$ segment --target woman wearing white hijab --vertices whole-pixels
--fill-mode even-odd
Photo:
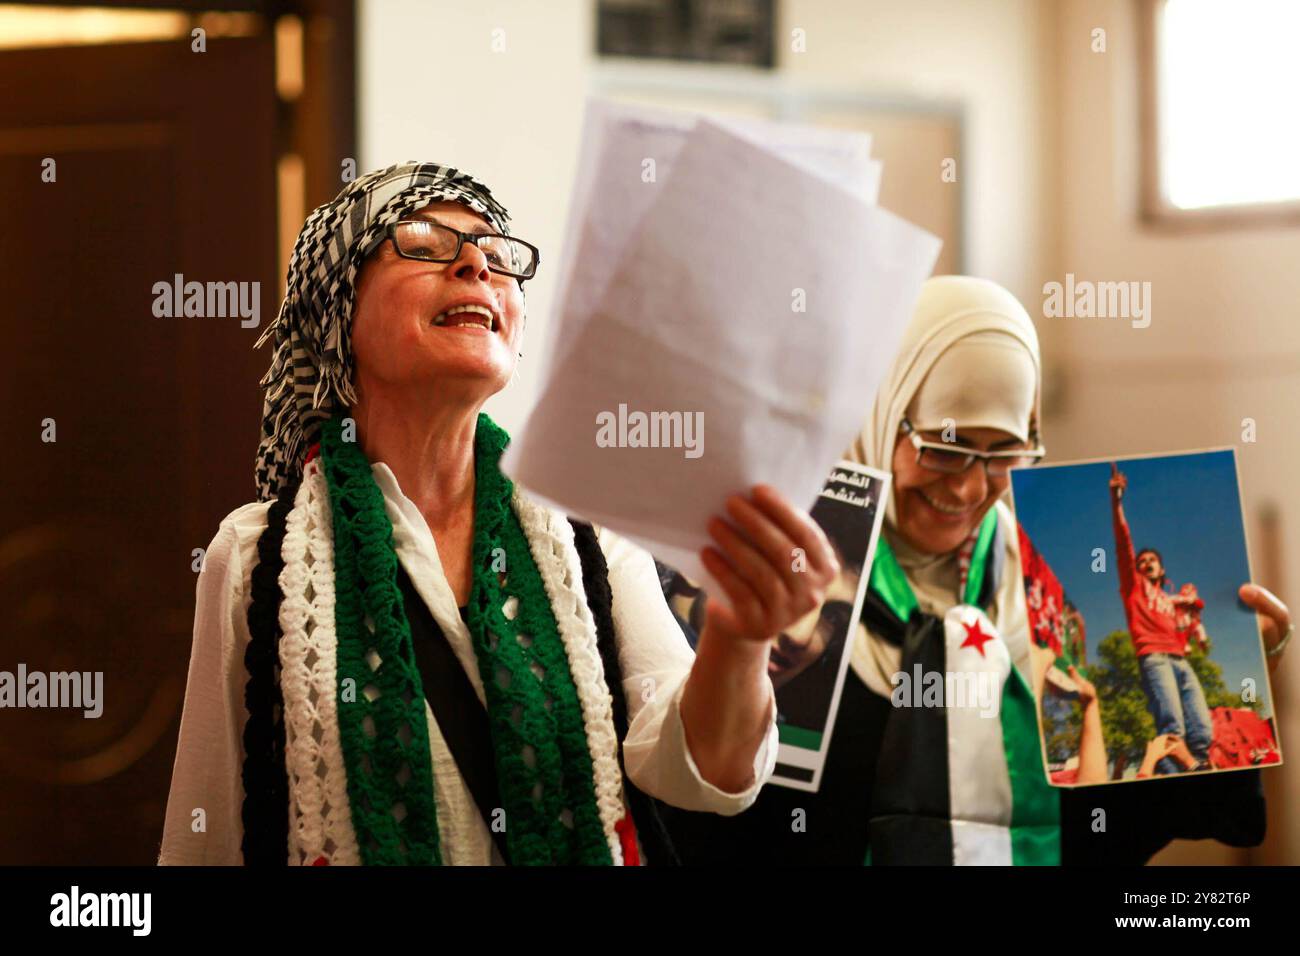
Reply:
[[[1037,338],[1030,318],[1012,295],[986,280],[953,276],[931,279],[924,287],[896,360],[850,457],[894,475],[862,629],[851,651],[853,672],[873,697],[901,704],[884,717],[870,831],[871,858],[878,863],[1057,863],[1057,802],[1043,779],[1033,702],[1027,620],[1021,588],[1014,518],[1001,498],[1009,483],[1008,469],[1041,458],[1038,431],[1041,374]],[[917,677],[931,673],[975,675],[982,708],[939,706],[920,698]],[[1099,750],[1100,728],[1094,701],[1088,723],[1090,754]]]
[[[769,862],[907,864],[1053,864],[1063,862],[1143,862],[1173,837],[1214,837],[1238,846],[1262,838],[1263,808],[1257,773],[1150,782],[1134,787],[1055,791],[1045,781],[1032,690],[1051,661],[1028,640],[1015,519],[1003,500],[1011,468],[1043,457],[1038,431],[1042,371],[1033,323],[1015,297],[989,280],[947,275],[928,280],[862,434],[847,456],[893,475],[893,488],[818,794],[767,787],[755,808],[730,821],[672,820],[684,857],[691,861],[752,855]],[[1105,780],[1105,753],[1093,687],[1076,674],[1085,710],[1079,781]],[[960,707],[924,692],[922,674],[961,674],[981,705]],[[1247,585],[1241,596],[1263,615],[1270,647],[1287,627],[1287,609],[1262,589]],[[714,838],[707,854],[694,852],[703,830]],[[1107,826],[1098,832],[1096,808],[1107,810]]]

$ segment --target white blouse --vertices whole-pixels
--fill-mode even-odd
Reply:
[[[247,623],[251,574],[270,502],[242,506],[223,520],[207,551],[197,585],[195,621],[188,682],[158,864],[241,864],[243,730],[246,719],[244,650],[250,638]],[[653,560],[648,553],[602,527],[597,538],[607,561],[629,724],[623,747],[625,768],[632,781],[646,793],[684,809],[734,815],[749,807],[774,770],[778,749],[774,692],[769,695],[768,732],[756,755],[752,782],[738,794],[725,792],[703,779],[690,753],[680,715],[680,700],[694,656],[663,597]],[[402,493],[389,467],[379,462],[371,468],[385,501],[398,558],[443,630],[481,700],[485,697],[471,638],[442,569],[434,539],[419,509]],[[431,714],[426,708],[443,863],[454,865],[501,864],[491,834]]]

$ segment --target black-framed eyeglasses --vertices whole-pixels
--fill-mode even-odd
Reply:
[[[904,417],[900,427],[917,451],[917,464],[929,470],[946,474],[962,474],[977,460],[982,462],[986,475],[992,477],[1005,477],[1012,468],[1035,464],[1045,456],[1045,449],[1040,443],[1030,448],[1016,448],[1003,450],[983,451],[949,443],[934,442],[923,439],[910,422]]]
[[[464,233],[431,220],[418,219],[397,221],[387,226],[387,236],[400,256],[421,261],[451,263],[458,259],[465,242],[473,243],[484,253],[489,271],[515,278],[521,281],[534,277],[540,259],[540,253],[536,246],[522,240],[496,233]]]

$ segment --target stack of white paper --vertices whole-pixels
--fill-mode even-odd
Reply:
[[[812,504],[829,471],[860,428],[917,296],[938,255],[941,241],[874,205],[881,165],[869,159],[869,137],[800,127],[659,113],[600,103],[589,107],[562,276],[545,380],[537,405],[502,461],[506,472],[545,501],[634,539],[691,578],[711,584],[696,555],[710,541],[705,524],[729,495],[767,482],[803,508]]]

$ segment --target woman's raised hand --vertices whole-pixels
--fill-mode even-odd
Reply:
[[[725,504],[730,523],[715,515],[707,527],[717,546],[704,548],[700,558],[726,594],[731,606],[710,596],[706,611],[706,625],[730,636],[766,642],[824,602],[826,589],[840,572],[839,563],[823,531],[806,512],[791,505],[780,493],[768,485],[755,485],[750,496],[732,495]]]

